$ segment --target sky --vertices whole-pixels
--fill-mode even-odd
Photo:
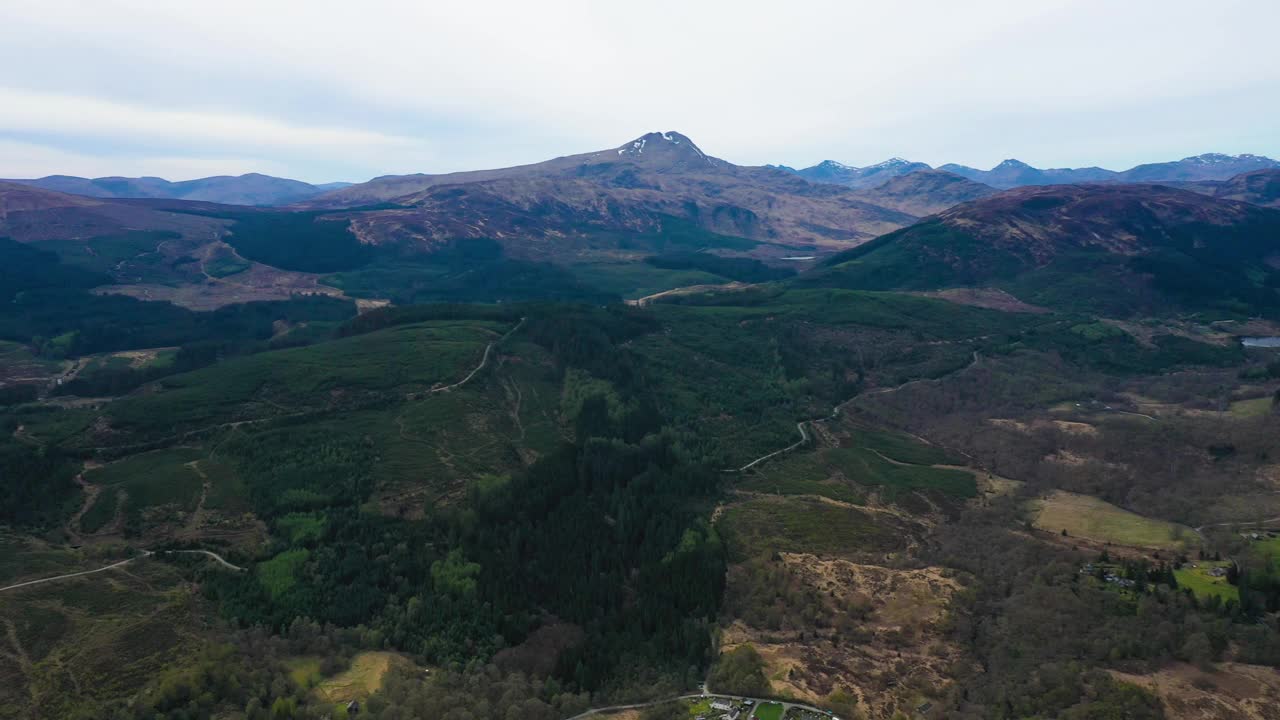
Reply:
[[[676,130],[692,137],[705,152],[736,163],[808,166],[826,158],[863,166],[896,156],[937,165],[952,161],[986,169],[1011,156],[1041,167],[1098,165],[1115,169],[1207,152],[1280,154],[1280,65],[1275,52],[1280,3],[1274,0],[647,0],[290,1],[0,0],[0,163],[0,177],[155,175],[175,180],[257,171],[314,182],[366,180],[377,175],[502,167],[617,146],[646,132]]]

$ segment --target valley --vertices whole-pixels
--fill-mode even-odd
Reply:
[[[1003,188],[927,167],[826,168],[827,179],[714,159],[682,134],[665,131],[609,149],[496,171],[384,177],[354,185],[252,201],[236,189],[195,196],[86,182],[0,183],[0,477],[0,718],[487,717],[784,718],[1271,718],[1280,656],[1280,354],[1267,342],[1280,328],[1280,217],[1257,175],[1219,178],[1151,168],[1105,182]]]

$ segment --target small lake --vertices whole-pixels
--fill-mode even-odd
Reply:
[[[1244,337],[1241,339],[1242,345],[1246,347],[1267,348],[1280,348],[1280,336],[1271,336],[1267,337]]]

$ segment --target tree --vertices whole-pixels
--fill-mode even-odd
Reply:
[[[752,696],[769,696],[772,692],[772,687],[765,673],[765,664],[763,659],[752,645],[745,644],[721,655],[710,674],[708,680],[709,689],[719,692]]]

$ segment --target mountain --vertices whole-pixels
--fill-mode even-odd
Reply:
[[[782,166],[776,166],[785,171],[791,172],[812,182],[839,184],[854,188],[871,187],[892,178],[918,171],[932,169],[928,164],[909,161],[895,157],[877,164],[863,167],[850,166],[831,160],[826,160],[814,166],[798,170]]]
[[[1187,310],[1276,315],[1280,308],[1280,211],[1159,185],[1117,184],[1113,185],[1063,185],[1019,188],[952,208],[926,220],[830,258],[824,266],[799,279],[800,284],[868,289],[934,290],[939,288],[996,286],[1036,305],[1127,315]]]
[[[963,203],[990,196],[1000,191],[994,188],[942,170],[918,170],[907,174],[895,177],[878,186],[863,190],[858,194],[869,202],[917,216],[931,215]]]
[[[689,137],[671,131],[650,133],[613,148],[509,168],[434,175],[387,176],[325,194],[302,205],[309,208],[336,209],[391,203],[402,207],[363,215],[353,225],[359,237],[374,244],[405,243],[433,245],[452,238],[489,237],[500,239],[517,254],[545,259],[561,252],[577,252],[576,239],[601,232],[656,232],[675,218],[711,232],[782,246],[846,247],[913,222],[918,217],[869,202],[847,187],[812,183],[777,168],[739,166],[705,154]]]
[[[1100,182],[1183,182],[1225,180],[1240,173],[1259,169],[1280,168],[1280,162],[1265,157],[1247,154],[1235,156],[1209,153],[1185,158],[1178,161],[1140,165],[1125,171],[1117,172],[1097,167],[1040,169],[1015,159],[1007,159],[990,170],[980,170],[962,165],[944,164],[940,169],[1001,189],[1024,186]]]
[[[1139,165],[1121,174],[1121,180],[1128,182],[1152,182],[1226,180],[1242,173],[1265,169],[1280,169],[1280,162],[1263,156],[1244,154],[1235,156],[1213,153],[1209,153],[1185,158],[1180,161]]]
[[[180,199],[238,205],[280,205],[303,201],[321,194],[350,185],[350,183],[332,183],[318,185],[255,173],[236,176],[217,176],[185,181],[173,182],[157,177],[102,177],[93,179],[71,176],[55,175],[37,179],[20,179],[3,181],[67,193],[100,198],[147,198]]]
[[[1007,159],[990,170],[985,171],[949,163],[938,168],[990,186],[1002,189],[1028,185],[1044,185],[1110,181],[1119,179],[1117,173],[1097,167],[1079,168],[1038,169],[1015,159]]]

